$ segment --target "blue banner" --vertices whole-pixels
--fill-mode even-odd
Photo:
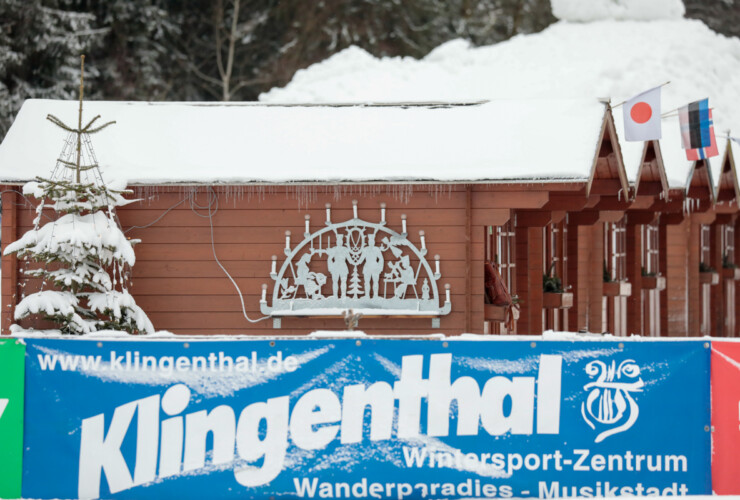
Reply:
[[[711,494],[709,362],[710,351],[702,341],[648,342],[402,340],[362,338],[358,339],[236,340],[149,340],[27,339],[23,496],[29,498],[393,498],[397,499],[597,496],[667,494]]]

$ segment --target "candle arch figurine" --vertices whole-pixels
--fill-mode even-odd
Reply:
[[[427,252],[425,232],[419,231],[421,249],[408,240],[406,215],[402,215],[402,232],[398,233],[387,226],[385,204],[380,204],[381,222],[370,222],[359,218],[357,201],[353,201],[353,218],[342,222],[332,222],[330,204],[326,205],[325,227],[310,233],[310,216],[306,214],[304,239],[291,249],[291,231],[285,231],[285,261],[277,269],[277,256],[273,256],[270,276],[274,281],[271,307],[267,301],[267,285],[262,285],[261,312],[273,318],[273,326],[280,329],[282,316],[332,316],[343,317],[348,310],[367,316],[392,316],[431,317],[434,329],[440,327],[440,317],[451,311],[450,286],[445,284],[445,298],[441,307],[437,282],[441,277],[439,255],[435,255],[434,270],[426,259]]]

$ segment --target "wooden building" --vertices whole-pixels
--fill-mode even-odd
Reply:
[[[713,170],[717,179],[717,190],[715,211],[716,217],[710,229],[710,238],[715,246],[713,258],[719,272],[719,284],[713,288],[711,316],[716,319],[711,335],[731,337],[738,335],[737,313],[740,309],[740,304],[737,289],[740,278],[739,263],[740,233],[738,229],[739,219],[740,187],[737,174],[735,159],[740,152],[740,146],[735,141],[729,139],[719,141],[725,147],[715,164],[719,167]]]
[[[538,334],[547,329],[649,335],[736,335],[736,281],[727,274],[720,292],[699,270],[700,261],[717,269],[734,262],[738,184],[731,146],[723,154],[716,193],[709,161],[695,162],[684,175],[685,162],[667,162],[664,140],[622,147],[609,106],[593,99],[351,105],[297,105],[86,102],[86,114],[118,122],[91,139],[105,179],[125,178],[138,201],[117,210],[125,234],[141,240],[131,274],[132,292],[157,329],[183,334],[303,334],[316,330],[345,328],[344,310],[361,311],[359,329],[373,334],[476,333]],[[65,140],[45,119],[46,115],[76,116],[75,102],[34,100],[26,102],[0,148],[3,246],[30,229],[35,212],[17,192],[25,181],[49,176]],[[7,334],[19,297],[40,284],[23,276],[21,262],[2,257],[2,332]],[[516,306],[486,303],[484,262],[493,262]],[[339,269],[329,249],[348,247],[348,271]],[[376,271],[368,270],[369,247],[376,247]]]

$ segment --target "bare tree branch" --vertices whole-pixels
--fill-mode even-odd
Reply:
[[[216,86],[221,87],[222,85],[222,81],[205,74],[194,64],[189,64],[190,68],[196,76],[209,83]]]
[[[222,59],[222,42],[220,33],[224,19],[224,12],[222,0],[218,0],[214,12],[214,22],[216,53],[217,65],[219,74],[222,81],[225,76],[225,72]],[[221,81],[218,85],[222,85]]]
[[[248,87],[254,85],[264,84],[269,83],[274,83],[276,80],[276,78],[260,77],[251,79],[241,80],[236,83],[231,91],[232,95],[236,94],[237,91],[244,87]]]

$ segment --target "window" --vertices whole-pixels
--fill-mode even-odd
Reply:
[[[557,224],[549,223],[543,230],[543,257],[543,273],[559,277],[565,289],[567,280],[567,269],[568,265],[567,258],[567,226],[564,220]]]
[[[627,274],[626,263],[626,227],[623,219],[618,222],[606,223],[604,227],[604,282],[619,282],[626,281]],[[602,331],[612,333],[618,336],[623,336],[627,334],[627,316],[626,312],[627,297],[620,294],[614,295],[612,289],[612,294],[605,294],[602,299]]]
[[[512,221],[510,221],[501,226],[489,226],[486,231],[485,247],[485,258],[496,266],[502,278],[504,284],[514,298],[516,295],[516,274],[515,233]],[[509,331],[502,321],[484,321],[484,333],[497,334],[506,334],[515,333],[515,328]]]
[[[707,225],[701,225],[700,244],[700,263],[701,263],[707,266],[711,266],[711,256],[710,233],[710,227]]]
[[[567,272],[568,268],[567,235],[567,218],[558,223],[551,223],[543,228],[543,274],[559,278],[563,291],[569,291]],[[543,308],[543,328],[559,331],[568,331],[568,314],[566,309]]]
[[[604,257],[606,269],[610,281],[621,281],[626,279],[626,231],[624,221],[620,221],[615,223],[606,223],[604,234]]]
[[[641,226],[641,266],[642,274],[646,276],[658,276],[661,272],[659,266],[659,228],[658,224],[654,223]],[[631,333],[640,333],[647,336],[660,336],[660,323],[661,301],[660,291],[657,289],[647,289],[643,288],[641,292],[641,301],[642,313],[640,331]]]
[[[734,263],[734,256],[735,252],[734,245],[734,226],[730,225],[724,225],[722,233],[723,267],[733,267]]]
[[[641,240],[642,248],[642,260],[641,262],[643,274],[650,276],[658,275],[660,273],[659,266],[659,229],[657,224],[641,225],[642,236]]]
[[[514,239],[515,235],[512,223],[508,221],[505,225],[499,226],[489,226],[488,231],[487,259],[497,265],[505,285],[513,296],[515,294],[514,289],[516,271]]]

